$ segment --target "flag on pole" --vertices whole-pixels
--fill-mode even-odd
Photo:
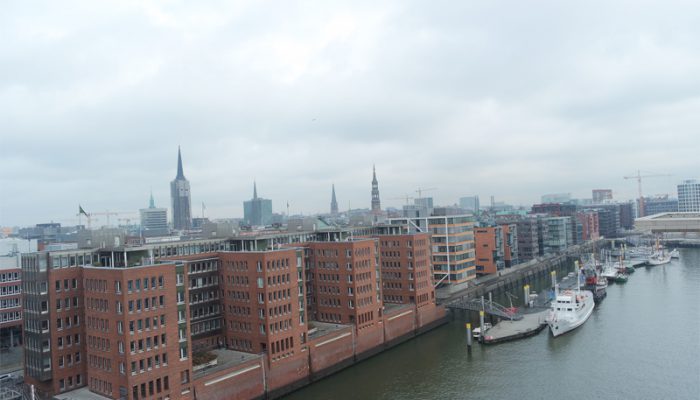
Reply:
[[[79,205],[79,214],[82,214],[86,216],[87,217],[88,215],[82,207],[83,206]]]

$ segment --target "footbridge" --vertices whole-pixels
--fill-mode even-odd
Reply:
[[[471,311],[484,311],[484,313],[500,317],[506,319],[515,320],[519,320],[523,319],[523,315],[517,311],[517,308],[507,308],[493,301],[476,298],[477,299],[459,299],[446,304],[447,307],[453,309],[461,309]]]

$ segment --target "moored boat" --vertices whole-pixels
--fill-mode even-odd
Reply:
[[[629,277],[626,273],[620,272],[618,272],[615,277],[614,280],[616,283],[625,283],[628,281],[628,277]]]
[[[592,292],[587,290],[580,290],[580,282],[575,290],[567,290],[559,293],[558,285],[555,283],[555,295],[548,315],[546,321],[553,336],[556,337],[572,330],[582,325],[591,316],[594,306],[594,296]]]
[[[654,266],[659,265],[670,263],[671,259],[670,255],[666,254],[665,255],[663,251],[658,251],[660,252],[656,252],[650,256],[647,260],[647,264]]]

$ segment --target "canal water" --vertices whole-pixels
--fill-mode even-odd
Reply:
[[[561,398],[584,399],[700,399],[700,249],[681,249],[681,258],[663,266],[638,268],[625,285],[610,284],[607,298],[597,306],[591,318],[580,328],[555,339],[546,330],[532,338],[491,346],[474,345],[470,354],[467,350],[464,324],[469,317],[468,313],[457,313],[452,322],[289,395],[284,400],[337,399],[550,399]]]

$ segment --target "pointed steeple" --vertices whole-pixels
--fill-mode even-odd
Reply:
[[[336,195],[335,191],[334,184],[332,184],[332,198],[330,207],[331,209],[331,214],[334,215],[338,214],[338,203],[337,205]]]
[[[373,164],[373,178],[372,182],[371,203],[371,207],[372,213],[376,215],[381,213],[380,196],[378,186],[378,181],[376,175],[376,169]]]
[[[155,205],[154,198],[151,190],[149,202],[149,208],[156,208]]]
[[[180,146],[178,146],[178,158],[177,173],[176,180],[178,179],[182,179],[182,180],[186,179],[184,175],[183,170],[181,154]]]
[[[258,198],[257,193],[256,181],[254,179],[254,188],[253,199],[257,199]]]

